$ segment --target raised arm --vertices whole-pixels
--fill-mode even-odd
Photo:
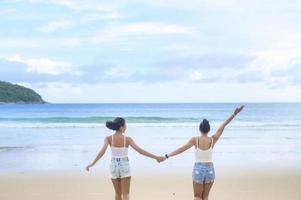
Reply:
[[[158,161],[159,162],[163,161],[164,159],[164,157],[160,157],[148,152],[141,148],[135,143],[133,139],[129,137],[128,140],[129,138],[129,145],[135,150],[139,153],[147,157],[152,158]]]
[[[108,140],[108,138],[105,138],[104,141],[104,143],[102,147],[96,157],[93,162],[86,167],[86,170],[89,171],[91,167],[93,167],[97,162],[104,154],[105,153],[109,143]]]
[[[223,123],[220,126],[217,130],[215,134],[212,136],[214,140],[214,144],[216,143],[222,134],[226,126],[234,119],[237,114],[243,110],[244,106],[244,105],[241,106],[236,108],[233,114],[227,118],[227,120]]]
[[[168,154],[167,153],[167,158],[175,156],[181,153],[182,153],[190,148],[194,145],[195,145],[195,137],[192,138],[184,145],[172,152]]]

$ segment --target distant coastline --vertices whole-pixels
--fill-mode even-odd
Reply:
[[[49,102],[44,101],[42,97],[38,93],[31,89],[26,87],[15,84],[10,83],[8,82],[0,81],[0,104],[44,104]]]
[[[50,103],[45,101],[41,102],[25,102],[22,101],[18,102],[0,102],[0,105],[4,105],[2,104],[7,105],[11,105],[9,104],[13,105],[17,105],[20,104],[21,105],[26,104],[24,105],[29,104],[52,104]]]

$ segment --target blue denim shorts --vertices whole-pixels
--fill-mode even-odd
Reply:
[[[193,182],[200,184],[209,183],[213,183],[215,178],[215,171],[213,163],[209,164],[199,163],[195,163],[193,170],[192,176]]]
[[[110,173],[111,179],[115,179],[122,178],[130,177],[131,176],[129,160],[128,159],[120,158],[112,158],[111,161],[110,169]]]

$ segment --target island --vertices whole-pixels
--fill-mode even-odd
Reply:
[[[38,93],[37,93],[33,90],[29,88],[15,84],[10,83],[8,82],[0,81],[0,103],[3,104],[9,103],[24,104],[42,104],[46,103]]]

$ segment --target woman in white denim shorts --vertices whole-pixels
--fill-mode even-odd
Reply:
[[[131,173],[128,155],[128,147],[130,146],[138,152],[143,155],[154,159],[160,162],[166,159],[163,157],[157,156],[146,151],[141,148],[137,145],[135,143],[133,139],[129,137],[123,136],[126,129],[126,124],[124,119],[119,117],[111,121],[106,121],[106,127],[116,132],[113,135],[109,136],[104,139],[104,143],[100,151],[92,163],[85,168],[88,172],[90,168],[95,165],[98,160],[103,156],[107,148],[110,144],[112,155],[110,170],[110,174],[111,178],[115,191],[115,200],[128,200],[129,198],[130,189]]]
[[[241,107],[236,108],[234,112],[218,129],[215,134],[211,137],[207,136],[210,130],[210,125],[208,120],[204,119],[200,124],[199,128],[201,136],[194,137],[189,140],[185,145],[181,147],[169,154],[166,154],[165,157],[168,158],[179,154],[185,151],[193,146],[195,147],[195,162],[192,173],[193,184],[194,196],[194,200],[208,200],[209,193],[212,186],[214,182],[215,177],[215,173],[214,166],[212,160],[213,147],[216,143],[222,134],[225,128],[233,119],[239,112],[241,112],[244,106],[239,106]]]

